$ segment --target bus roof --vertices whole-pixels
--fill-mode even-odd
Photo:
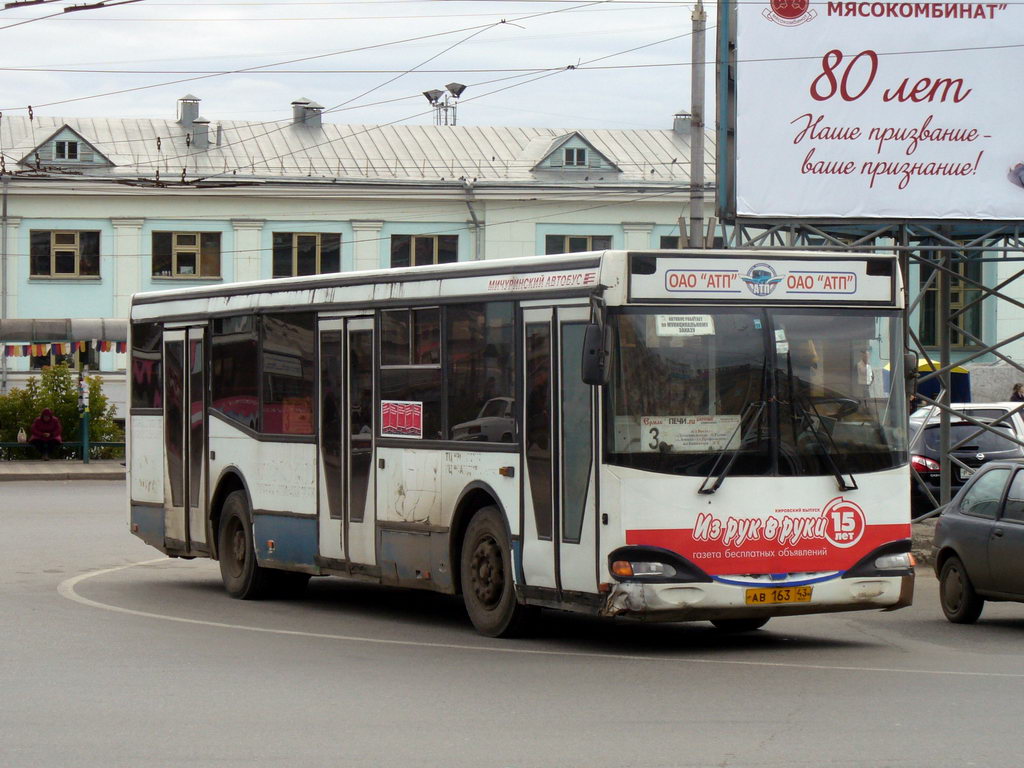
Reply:
[[[738,259],[751,259],[770,264],[779,261],[807,260],[837,262],[875,260],[895,261],[896,256],[785,250],[708,249],[704,250],[612,250],[355,271],[179,288],[135,294],[132,298],[132,319],[139,319],[183,315],[228,314],[241,312],[237,297],[254,297],[252,308],[361,304],[381,305],[472,297],[492,299],[504,293],[527,299],[539,295],[587,295],[626,284],[630,257],[652,257],[674,260],[684,259],[732,261]]]

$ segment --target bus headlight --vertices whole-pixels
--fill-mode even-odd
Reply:
[[[903,553],[889,554],[878,557],[874,562],[875,568],[879,570],[885,570],[906,569],[913,568],[916,562],[912,554],[908,552]]]
[[[674,567],[666,563],[647,561],[638,561],[618,560],[611,563],[611,571],[613,575],[621,579],[653,577],[660,578],[670,578],[676,576],[677,572]]]

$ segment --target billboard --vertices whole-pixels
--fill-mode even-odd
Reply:
[[[1017,75],[1024,67],[1020,30],[1024,28],[1024,5],[1005,3],[895,2],[809,2],[805,0],[758,0],[736,4],[735,194],[737,216],[1024,219],[1024,100],[1016,91]]]

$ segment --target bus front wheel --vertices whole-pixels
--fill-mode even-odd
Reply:
[[[509,637],[522,633],[536,609],[518,603],[515,593],[511,560],[511,550],[501,514],[495,506],[487,506],[476,512],[466,529],[461,556],[461,585],[467,612],[474,626],[481,634],[492,637]]]
[[[233,492],[226,498],[221,516],[218,543],[220,571],[225,589],[231,597],[239,599],[260,599],[268,595],[271,585],[271,573],[257,564],[253,538],[251,514],[245,492],[240,490]]]

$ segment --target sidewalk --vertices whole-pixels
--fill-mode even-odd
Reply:
[[[80,460],[20,461],[0,461],[0,482],[23,480],[37,481],[54,480],[123,480],[125,476],[125,466],[118,460],[93,460],[86,464]]]

